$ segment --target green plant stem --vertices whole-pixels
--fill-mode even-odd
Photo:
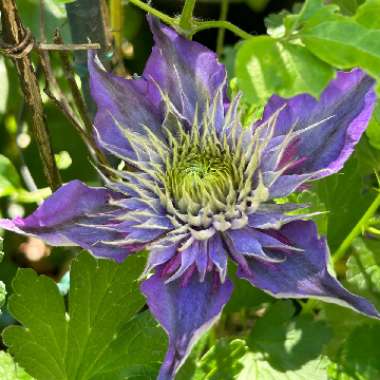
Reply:
[[[228,30],[232,32],[238,36],[243,39],[247,39],[252,38],[252,35],[247,32],[246,32],[230,22],[221,20],[219,21],[195,21],[193,22],[192,35],[203,30],[215,28],[222,28]]]
[[[217,42],[216,51],[219,57],[220,57],[223,52],[224,45],[225,29],[221,27],[218,31]],[[219,16],[220,21],[226,21],[228,13],[229,4],[229,0],[222,0],[221,4],[220,17]]]
[[[181,26],[181,20],[183,13],[183,11],[179,23],[177,18],[173,18],[158,10],[157,10],[141,0],[127,0],[131,3],[137,7],[158,18],[163,22],[175,28],[179,26],[182,30],[188,37],[192,37],[196,33],[206,29],[221,28],[230,31],[238,36],[243,39],[248,39],[253,36],[247,32],[246,32],[235,25],[227,21],[220,20],[216,21],[204,21],[192,20],[190,28],[186,30]],[[193,5],[195,5],[195,0],[188,0],[193,1]]]
[[[185,0],[185,2],[180,18],[179,25],[182,30],[191,32],[192,28],[193,14],[196,2],[196,0]]]
[[[133,4],[139,8],[154,16],[158,18],[165,23],[170,25],[174,25],[177,21],[173,18],[158,10],[157,10],[146,3],[140,0],[129,0],[129,2]]]
[[[359,221],[343,241],[339,247],[334,254],[332,258],[334,264],[338,262],[339,260],[343,258],[354,239],[359,236],[366,227],[368,225],[369,221],[373,216],[377,210],[380,206],[380,192]]]

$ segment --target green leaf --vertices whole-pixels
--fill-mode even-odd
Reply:
[[[375,108],[370,121],[366,130],[366,134],[369,140],[369,143],[375,148],[380,150],[380,103],[379,100],[376,104]]]
[[[279,301],[271,306],[262,318],[257,320],[250,335],[247,340],[249,351],[239,361],[243,368],[235,380],[249,380],[253,379],[268,380],[274,379],[279,380],[311,380],[326,380],[326,368],[328,361],[322,355],[323,350],[330,337],[330,331],[324,322],[313,320],[311,316],[303,316],[293,317],[295,310],[290,301]]]
[[[380,243],[376,241],[369,241],[365,242],[362,238],[358,238],[352,243],[353,251],[347,262],[347,270],[346,274],[347,280],[352,286],[353,290],[372,300],[377,306],[380,306],[380,258],[379,253],[380,247]]]
[[[167,348],[167,338],[162,328],[160,328],[149,312],[145,311],[135,317],[121,328],[116,338],[111,344],[109,349],[102,359],[102,363],[98,371],[99,374],[92,378],[92,380],[126,379],[131,380],[155,380],[163,357]]]
[[[13,358],[7,353],[3,351],[0,351],[0,380],[32,380],[34,379],[23,370],[18,364],[14,362]]]
[[[5,156],[0,154],[0,197],[11,195],[17,191],[21,186],[20,178],[12,162]]]
[[[262,353],[274,367],[284,371],[300,368],[306,363],[314,359],[319,357],[325,344],[329,341],[330,335],[330,331],[323,321],[314,321],[310,315],[301,316],[291,319],[295,311],[291,301],[280,301],[272,305],[263,317],[257,321],[248,340],[251,350]]]
[[[326,371],[329,363],[325,357],[315,359],[305,363],[302,367],[292,370],[288,370],[284,371],[275,367],[270,365],[270,364],[260,352],[248,352],[239,362],[244,368],[234,380],[251,380],[253,379],[268,380],[327,380],[327,375]]]
[[[338,5],[340,9],[344,15],[353,15],[356,11],[358,7],[359,4],[365,0],[333,0],[332,2],[337,5]]]
[[[199,364],[200,371],[204,373],[203,379],[208,380],[216,380],[220,379],[229,380],[234,380],[241,371],[243,367],[239,360],[247,351],[247,346],[245,341],[240,339],[230,341],[223,339],[218,341],[216,345],[211,348],[202,358]]]
[[[14,293],[9,299],[9,310],[13,317],[19,321],[22,325],[8,327],[3,334],[4,341],[18,362],[33,376],[40,380],[87,380],[95,376],[103,367],[103,358],[110,354],[108,352],[121,328],[144,304],[144,300],[138,289],[136,279],[143,269],[143,260],[139,256],[131,257],[122,265],[108,260],[96,260],[87,253],[82,253],[73,263],[71,271],[71,282],[67,315],[64,302],[54,281],[45,276],[38,276],[32,269],[20,269],[13,282]]]
[[[361,153],[366,153],[366,149],[361,150],[361,146],[369,147],[364,138],[356,148],[356,152],[354,154],[345,165],[341,172],[315,182],[313,188],[317,193],[320,199],[324,204],[328,213],[327,235],[330,248],[333,253],[359,220],[372,202],[376,195],[372,187],[372,183],[368,177],[373,171],[372,163],[367,164],[367,157]]]
[[[323,0],[306,0],[303,4],[301,8],[298,13],[289,15],[284,18],[284,24],[286,31],[286,36],[291,36],[295,32],[303,28],[306,24],[310,26],[315,25],[328,20],[337,18],[336,12],[338,11],[338,6],[331,4],[327,6]]]
[[[380,338],[380,323],[374,324],[364,324],[356,328],[342,347],[339,359],[332,370],[330,369],[329,373],[332,380],[378,380],[380,377],[380,363],[379,359],[380,355],[380,348],[379,344]]]
[[[339,21],[328,21],[306,29],[300,32],[300,37],[308,49],[314,54],[322,60],[333,66],[343,69],[355,67],[361,67],[367,71],[375,77],[379,76],[380,58],[380,30],[369,29],[347,18]]]
[[[234,291],[232,294],[231,298],[225,307],[224,313],[231,313],[238,312],[249,309],[251,310],[255,310],[263,306],[264,303],[269,303],[273,302],[274,298],[266,293],[257,288],[253,287],[248,281],[244,281],[236,275],[237,268],[233,263],[229,263],[228,271],[228,275],[232,282],[234,286]]]
[[[380,11],[380,0],[367,0],[358,8],[354,18],[358,23],[368,28],[376,29],[380,29],[380,21],[379,17]]]
[[[256,103],[263,103],[274,93],[284,97],[290,97],[300,93],[308,92],[317,98],[333,76],[334,70],[308,52],[304,47],[297,45],[279,41],[267,36],[259,36],[250,39],[241,44],[237,54],[236,63],[236,75],[238,79],[238,85],[249,102]]]

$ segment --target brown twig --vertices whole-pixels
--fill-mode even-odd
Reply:
[[[88,148],[90,153],[96,160],[105,165],[108,165],[108,161],[97,145],[92,135],[86,132],[80,119],[75,114],[66,97],[63,93],[52,71],[49,54],[45,51],[40,51],[41,65],[46,79],[44,91],[57,107],[65,116],[67,119],[74,127]]]
[[[94,50],[98,50],[101,48],[100,44],[96,43],[71,44],[61,44],[53,43],[55,44],[47,43],[39,43],[37,46],[39,50],[61,51],[73,51]]]
[[[80,116],[83,121],[86,130],[89,135],[93,135],[93,127],[91,119],[86,105],[83,97],[78,87],[72,67],[70,60],[69,52],[61,50],[58,53],[60,57],[65,76],[72,94],[77,109]],[[64,42],[58,30],[56,30],[54,38],[54,42],[58,45],[63,45]]]
[[[14,0],[1,0],[0,4],[2,31],[2,38],[1,45],[3,53],[9,56],[14,60],[20,80],[26,103],[31,111],[32,117],[32,131],[35,138],[43,166],[44,173],[46,177],[50,187],[54,190],[60,186],[61,182],[60,175],[55,162],[54,155],[45,121],[42,101],[37,79],[32,64],[29,54],[32,44],[32,40],[31,36],[22,24],[18,14],[16,5]]]

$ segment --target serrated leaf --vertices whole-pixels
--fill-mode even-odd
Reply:
[[[376,29],[380,29],[380,21],[379,17],[380,11],[380,0],[367,0],[358,8],[354,18],[360,24],[368,28]]]
[[[300,32],[300,37],[306,46],[312,53],[325,62],[340,69],[348,69],[354,67],[360,67],[364,69],[373,76],[377,77],[380,73],[379,69],[380,65],[380,30],[369,29],[357,23],[350,19],[346,18],[342,20],[323,22],[310,28],[307,28]]]
[[[267,36],[260,36],[251,38],[240,45],[236,59],[236,75],[238,79],[238,85],[249,102],[262,104],[274,93],[284,97],[290,97],[300,93],[308,92],[317,98],[333,76],[334,71],[330,66],[324,63],[312,55],[304,47],[286,42],[279,41]]]
[[[103,360],[122,324],[129,320],[144,304],[144,300],[138,289],[136,278],[141,274],[144,259],[137,257],[131,257],[122,265],[108,260],[96,260],[87,253],[82,253],[73,263],[71,271],[71,282],[67,315],[63,300],[54,281],[45,276],[39,276],[31,269],[20,269],[13,282],[14,292],[9,301],[9,311],[21,324],[21,326],[11,326],[3,332],[4,341],[18,362],[33,376],[40,380],[88,380],[95,376],[103,365]]]
[[[18,364],[14,362],[13,358],[7,353],[1,350],[0,355],[0,380],[32,380],[34,379],[23,370]]]

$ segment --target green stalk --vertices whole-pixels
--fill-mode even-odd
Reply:
[[[368,224],[370,220],[374,215],[380,206],[380,192],[355,226],[343,241],[339,247],[334,254],[332,258],[334,264],[338,262],[339,260],[343,258],[346,252],[352,244],[353,240],[361,234]]]
[[[252,35],[246,32],[230,22],[221,20],[219,21],[194,21],[193,24],[192,32],[191,34],[193,35],[198,32],[203,30],[215,28],[222,28],[228,30],[232,32],[238,36],[243,39],[247,39],[252,38]]]
[[[195,9],[196,0],[185,0],[185,3],[180,17],[179,24],[180,28],[184,30],[185,31],[192,31],[192,26],[194,7]]]
[[[217,41],[216,51],[219,57],[220,57],[223,52],[224,42],[225,33],[225,29],[224,28],[220,28],[218,32]],[[229,0],[222,0],[220,14],[220,18],[219,16],[220,21],[226,21],[228,13],[229,4]]]
[[[171,25],[175,25],[176,21],[175,19],[158,10],[157,10],[149,5],[143,1],[139,0],[129,0],[129,2],[148,13],[158,18],[165,23]]]

